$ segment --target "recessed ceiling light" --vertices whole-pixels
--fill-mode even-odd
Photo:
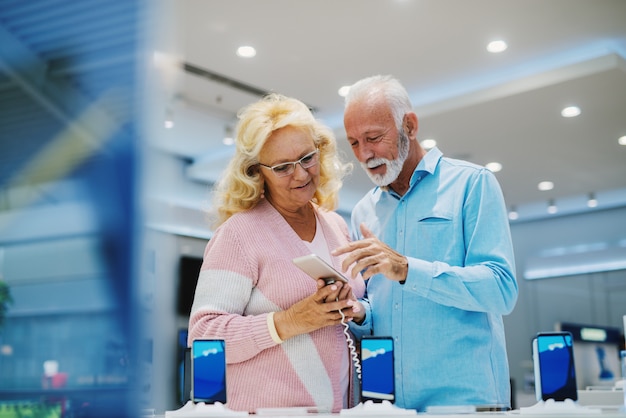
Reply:
[[[543,181],[539,183],[538,184],[538,189],[541,191],[545,191],[552,190],[554,187],[554,183],[550,181]]]
[[[486,168],[492,172],[498,172],[502,170],[502,166],[500,163],[496,162],[490,162],[485,165]]]
[[[421,144],[424,149],[429,150],[435,147],[437,143],[436,140],[432,139],[423,139],[425,140],[421,141]]]
[[[229,146],[234,144],[233,131],[233,130],[232,126],[228,125],[226,125],[224,129],[224,136],[222,140],[222,144]]]
[[[594,193],[590,193],[588,197],[587,204],[588,207],[593,208],[594,208],[598,206],[598,201],[596,198]]]
[[[173,128],[175,124],[174,122],[173,113],[170,107],[168,107],[165,112],[164,127],[167,129],[171,129]]]
[[[618,140],[618,143],[621,145],[626,145],[626,135],[623,135],[625,136],[621,136]]]
[[[508,47],[505,41],[501,40],[497,40],[490,42],[487,46],[487,51],[493,53],[499,53],[505,51]]]
[[[581,114],[581,109],[577,106],[570,106],[565,108],[561,111],[561,115],[566,118],[575,117]]]
[[[554,200],[550,199],[548,203],[547,212],[551,214],[554,214],[558,212],[558,209],[556,204]]]
[[[341,86],[343,87],[339,88],[338,93],[341,97],[346,97],[349,92],[351,86],[347,85],[345,86]]]
[[[237,49],[237,55],[241,57],[247,58],[254,57],[256,54],[256,49],[251,46],[242,46]]]

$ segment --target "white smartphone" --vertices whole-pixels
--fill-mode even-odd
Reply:
[[[314,254],[304,256],[293,259],[294,264],[314,279],[323,279],[327,285],[335,282],[339,280],[348,283],[348,279],[318,256]]]

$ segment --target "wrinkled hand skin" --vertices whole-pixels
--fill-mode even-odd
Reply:
[[[274,321],[279,337],[283,340],[302,334],[308,333],[324,327],[336,325],[342,323],[342,316],[339,310],[343,311],[346,321],[350,321],[359,315],[363,317],[364,308],[356,299],[349,284],[338,282],[328,285],[321,279],[317,281],[318,288],[316,293],[301,300],[293,305],[289,309],[274,313]]]
[[[401,254],[397,252],[381,241],[370,231],[366,228],[364,224],[360,224],[360,229],[364,238],[360,240],[351,242],[343,246],[336,249],[331,253],[335,256],[347,254],[342,264],[342,268],[346,271],[352,266],[350,270],[352,278],[356,277],[360,271],[365,280],[377,274],[382,274],[389,279],[400,282],[405,282],[408,271],[408,260]]]

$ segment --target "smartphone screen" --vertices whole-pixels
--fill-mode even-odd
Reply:
[[[226,403],[226,369],[225,346],[224,340],[194,340],[192,344],[192,376],[191,389],[193,402],[216,403],[214,402]]]
[[[389,337],[383,337],[367,336],[362,338],[360,343],[361,377],[361,402],[371,400],[375,402],[389,401],[393,403],[395,398],[393,338]]]
[[[573,350],[573,339],[571,333],[567,332],[555,332],[553,333],[539,333],[533,341],[533,354],[538,375],[537,390],[537,397],[543,400],[553,399],[556,401],[563,401],[566,399],[577,400],[577,390],[575,370]]]

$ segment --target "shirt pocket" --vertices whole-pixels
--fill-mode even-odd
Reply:
[[[414,230],[414,235],[411,240],[414,244],[414,252],[413,256],[428,261],[444,260],[450,255],[453,248],[458,240],[454,235],[454,221],[452,215],[447,212],[438,211],[417,216]]]

